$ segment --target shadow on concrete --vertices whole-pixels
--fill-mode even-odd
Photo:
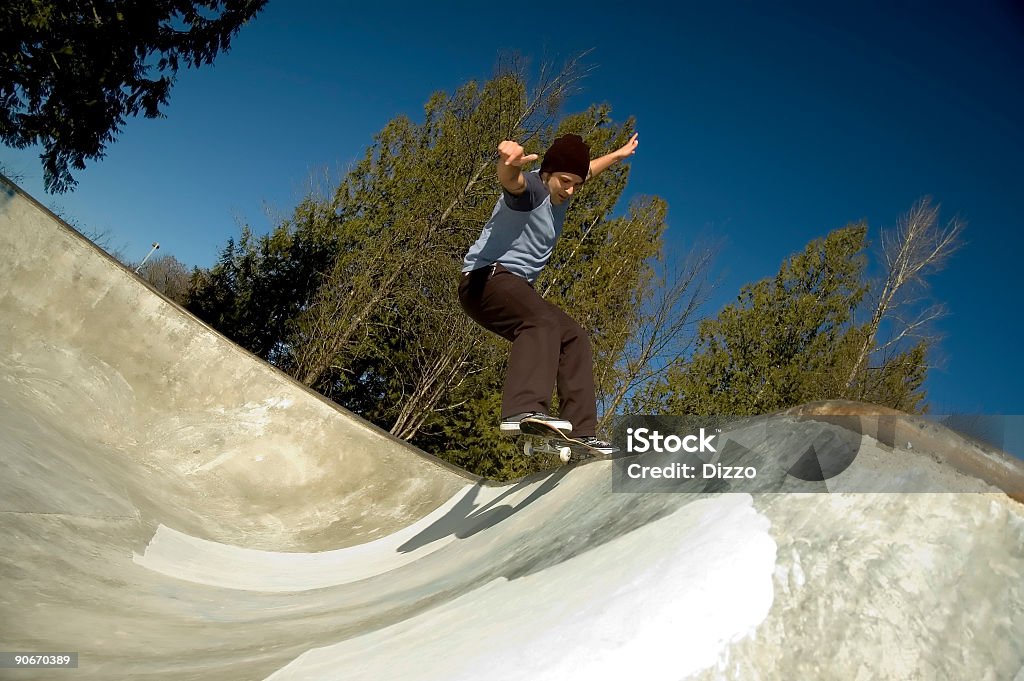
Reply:
[[[398,548],[399,552],[405,553],[417,550],[435,541],[451,536],[463,539],[494,526],[526,508],[556,488],[561,480],[567,473],[570,467],[562,467],[551,471],[543,472],[524,478],[491,501],[477,508],[476,501],[481,488],[479,484],[472,487],[446,515]],[[529,496],[514,505],[501,503],[504,500],[540,480],[544,480]]]

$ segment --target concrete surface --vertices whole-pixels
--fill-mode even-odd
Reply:
[[[1024,487],[1020,464],[996,452],[982,451],[942,427],[900,429],[911,449],[880,433],[878,414],[857,405],[829,403],[755,420],[753,427],[784,457],[796,438],[853,441],[859,450],[854,464],[823,493],[778,492],[765,481],[743,492],[711,494],[683,484],[672,493],[611,491],[612,463],[601,460],[502,486],[484,482],[413,449],[325,401],[243,351],[158,295],[28,197],[4,183],[0,198],[0,651],[79,651],[77,670],[0,669],[0,678],[27,679],[754,679],[1024,679],[1024,508],[1014,499]],[[888,493],[846,493],[871,478],[885,477]],[[921,484],[958,493],[911,493]]]

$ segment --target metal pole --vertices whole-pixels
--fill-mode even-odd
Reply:
[[[134,271],[137,275],[142,267],[148,260],[155,251],[159,249],[159,242],[154,242],[150,251],[147,255],[139,265]]]

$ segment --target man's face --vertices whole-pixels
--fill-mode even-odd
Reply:
[[[552,205],[559,205],[569,200],[572,195],[583,183],[583,179],[573,173],[561,172],[549,173],[546,183],[550,193]]]

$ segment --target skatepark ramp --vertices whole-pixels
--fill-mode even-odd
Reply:
[[[740,423],[733,440],[762,443],[779,460],[806,441],[821,450],[841,441],[857,455],[825,488],[798,481],[784,490],[770,471],[748,489],[696,486],[619,488],[613,478],[619,462],[593,461],[505,485],[488,483],[418,451],[320,397],[239,348],[156,292],[13,185],[3,182],[0,196],[0,679],[560,679],[1024,679],[1024,471],[1018,461],[963,439],[947,429],[908,420],[883,428],[878,414],[859,405],[828,403]],[[28,667],[14,653],[74,653],[75,670]]]

